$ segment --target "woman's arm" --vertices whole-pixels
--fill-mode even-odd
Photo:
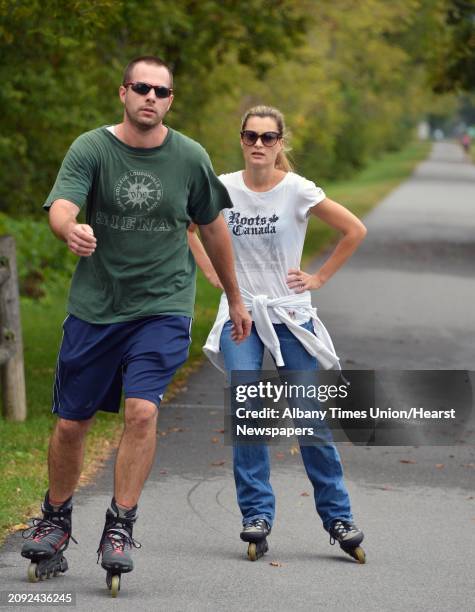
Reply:
[[[208,281],[215,287],[223,290],[223,287],[215,270],[206,252],[202,243],[196,233],[196,225],[191,223],[188,229],[188,243],[197,264],[202,271]]]
[[[297,293],[301,293],[307,290],[317,289],[324,285],[351,256],[364,238],[367,232],[366,228],[359,219],[343,206],[326,197],[322,202],[311,208],[309,212],[343,234],[329,257],[315,274],[308,274],[298,269],[290,269],[287,278],[287,285]]]

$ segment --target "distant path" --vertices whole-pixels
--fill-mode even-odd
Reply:
[[[475,166],[464,161],[461,147],[455,144],[435,143],[430,159],[420,164],[413,176],[397,188],[364,219],[369,231],[364,244],[353,259],[321,290],[314,295],[337,346],[352,368],[449,369],[475,369]]]

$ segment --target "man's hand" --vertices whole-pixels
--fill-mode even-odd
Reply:
[[[230,319],[233,323],[233,327],[231,333],[232,340],[237,344],[241,343],[244,340],[250,335],[252,324],[252,319],[241,300],[237,303],[229,306]]]
[[[243,303],[237,282],[234,267],[232,245],[228,228],[221,214],[214,221],[208,224],[199,226],[204,246],[214,269],[220,279],[226,294],[229,306],[230,319],[233,323],[233,328],[231,334],[232,339],[238,344],[249,336],[252,324],[252,320]]]
[[[79,256],[87,257],[93,254],[96,248],[97,241],[94,235],[92,227],[86,224],[79,224],[74,222],[69,224],[65,230],[65,240],[70,251]]]
[[[55,235],[66,243],[70,251],[79,256],[84,257],[92,255],[95,251],[97,242],[91,225],[77,223],[76,219],[80,210],[79,206],[67,200],[59,199],[54,201],[49,210],[49,221],[51,229]]]

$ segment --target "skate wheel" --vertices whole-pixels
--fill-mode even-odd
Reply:
[[[366,562],[366,556],[364,551],[361,547],[357,547],[352,551],[352,555],[355,560],[360,564],[365,564]]]
[[[30,564],[28,568],[28,581],[32,583],[37,583],[40,579],[37,572],[37,564],[35,563],[30,563]]]
[[[258,558],[257,549],[257,545],[254,543],[249,543],[248,548],[247,554],[250,561],[256,561]]]
[[[120,590],[120,575],[113,575],[111,578],[111,586],[110,588],[111,592],[111,596],[112,598],[116,598]]]

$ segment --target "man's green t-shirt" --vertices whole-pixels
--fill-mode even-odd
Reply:
[[[133,148],[116,138],[106,126],[80,135],[74,142],[65,157],[53,188],[44,205],[47,210],[57,198],[69,200],[81,208],[86,205],[86,223],[92,226],[98,242],[93,256],[80,258],[73,277],[68,302],[68,312],[90,323],[114,323],[158,314],[193,315],[196,268],[193,256],[188,246],[186,229],[191,221],[200,224],[207,224],[215,220],[221,210],[232,206],[226,189],[215,175],[207,153],[198,143],[170,128],[162,145],[154,148]]]

